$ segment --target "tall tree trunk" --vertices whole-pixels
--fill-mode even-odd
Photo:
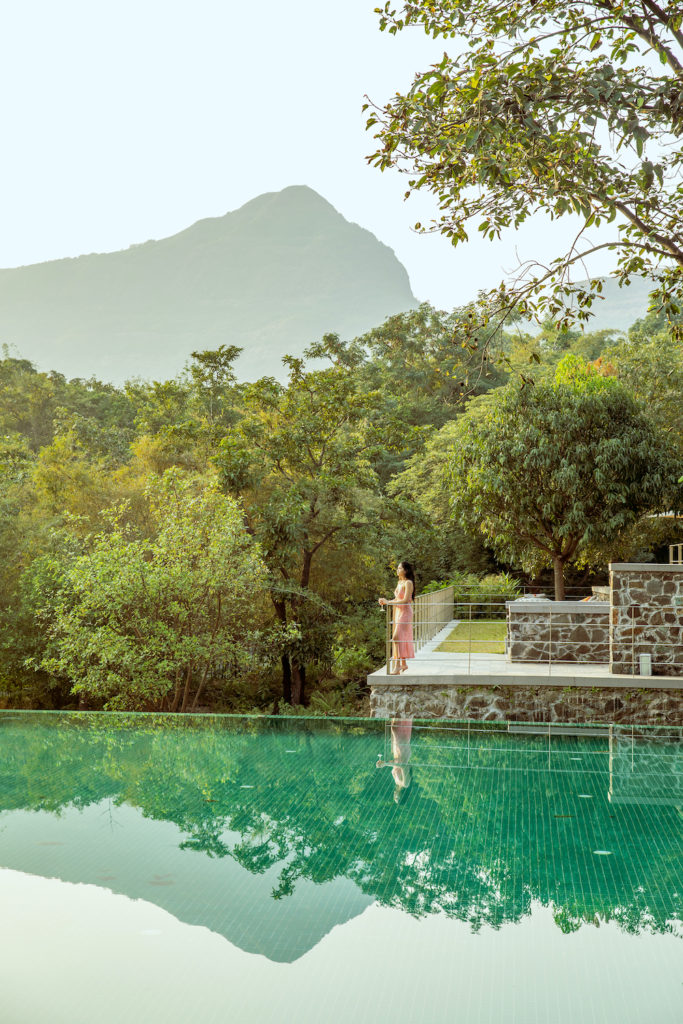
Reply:
[[[287,654],[281,655],[283,700],[290,705],[292,702],[292,673],[290,660]],[[283,601],[276,600],[271,593],[271,598],[278,620],[285,626],[287,622],[286,603]]]
[[[291,664],[288,655],[283,655],[281,659],[282,671],[282,678],[283,698],[286,703],[292,704],[292,675]]]
[[[192,673],[193,667],[191,663],[187,669],[180,711],[182,713],[187,710],[190,694],[190,687],[192,679]]]
[[[291,704],[297,706],[305,703],[305,694],[306,672],[305,665],[294,662],[292,666],[292,689]],[[303,590],[309,587],[313,554],[312,550],[304,549],[300,585]],[[293,602],[293,613],[296,618],[296,610],[300,605],[302,599],[298,596]]]
[[[199,698],[205,685],[211,665],[211,661],[208,661],[205,666],[201,678],[199,685],[195,693],[191,706],[191,711],[197,708]]]
[[[292,705],[299,705],[304,703],[305,689],[305,665],[299,665],[295,663],[292,667],[292,680],[291,701]]]
[[[309,584],[312,563],[313,551],[304,550],[303,555],[303,560],[300,584],[302,588],[307,588]]]
[[[564,575],[564,567],[565,563],[561,556],[554,555],[553,560],[555,599],[557,601],[561,601],[565,598]]]
[[[170,703],[170,712],[176,712],[179,704],[181,692],[181,668],[176,669],[174,685],[174,692],[173,697]]]

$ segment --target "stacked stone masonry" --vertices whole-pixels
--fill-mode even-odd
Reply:
[[[616,563],[610,566],[611,601],[610,620],[610,671],[617,674],[639,674],[641,655],[649,655],[651,659],[651,674],[658,676],[683,676],[683,572],[679,566]]]
[[[577,601],[554,602],[523,599],[506,603],[507,617],[508,659],[513,662],[607,663],[609,659],[609,603],[600,601],[583,602]]]
[[[388,718],[398,716],[479,721],[501,721],[683,726],[683,566],[613,563],[610,567],[610,589],[594,595],[604,600],[585,602],[516,601],[507,604],[507,652],[509,662],[579,662],[608,665],[613,679],[588,675],[582,684],[580,671],[575,672],[570,686],[555,682],[540,683],[533,670],[517,669],[518,683],[505,683],[504,672],[497,673],[493,664],[487,678],[462,677],[462,666],[455,666],[451,678],[390,681],[380,673],[370,676],[372,716]],[[641,660],[641,655],[650,655],[651,666]],[[528,684],[518,679],[528,671]]]
[[[683,726],[683,701],[680,690],[596,687],[527,686],[428,684],[397,683],[371,685],[371,715],[380,718],[407,717],[461,720],[576,723],[602,723]]]

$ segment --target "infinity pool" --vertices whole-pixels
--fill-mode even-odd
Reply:
[[[156,1022],[420,1022],[680,1024],[683,1014],[683,748],[679,736],[659,730],[574,730],[575,735],[537,728],[355,721],[0,712],[0,1020],[5,1024]]]

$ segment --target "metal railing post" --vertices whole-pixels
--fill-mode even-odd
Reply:
[[[416,652],[432,640],[435,635],[453,618],[454,610],[453,587],[449,586],[426,594],[418,594],[413,603],[413,635]]]
[[[391,671],[391,645],[392,607],[388,605],[385,605],[385,622],[386,644],[386,671],[389,675]]]
[[[472,604],[470,601],[469,606],[469,625],[468,648],[468,675],[471,674],[471,658],[472,636]]]

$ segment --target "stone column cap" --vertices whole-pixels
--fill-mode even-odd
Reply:
[[[683,574],[683,565],[667,563],[609,563],[609,568],[611,572],[616,570],[623,571],[646,572],[677,572]]]
[[[534,599],[519,598],[513,601],[506,601],[506,608],[526,613],[537,611],[544,612],[548,611],[561,612],[607,612],[610,607],[609,601],[592,599],[588,601],[574,600],[557,601],[550,599]]]

